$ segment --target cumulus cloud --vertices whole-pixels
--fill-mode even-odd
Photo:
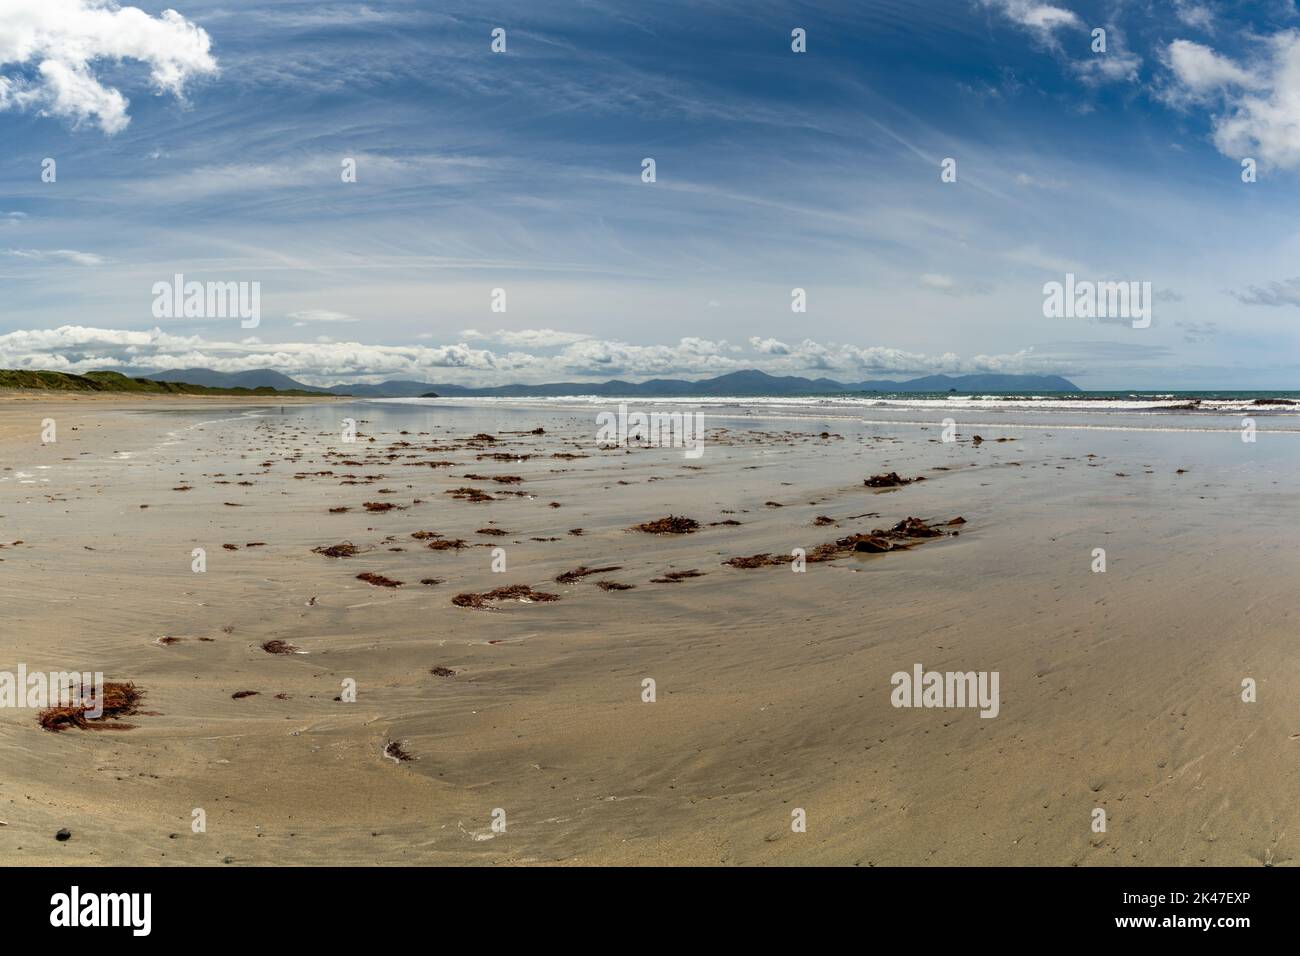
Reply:
[[[1032,31],[1045,41],[1051,42],[1057,29],[1064,27],[1074,27],[1081,26],[1082,22],[1076,14],[1069,10],[1036,0],[980,0],[985,7],[994,9],[1018,25]]]
[[[1176,107],[1202,107],[1211,111],[1212,140],[1221,153],[1235,159],[1254,157],[1263,168],[1300,169],[1300,31],[1285,30],[1264,39],[1259,52],[1245,63],[1217,53],[1206,45],[1179,39],[1169,45],[1163,58],[1169,70],[1169,82],[1163,94],[1165,100]]]
[[[1062,371],[1060,364],[1027,350],[1008,355],[960,357],[952,353],[934,356],[885,347],[822,343],[807,339],[793,346],[771,339],[750,340],[755,354],[741,354],[728,342],[689,337],[672,344],[642,345],[585,337],[562,348],[556,355],[539,356],[526,351],[496,352],[459,343],[437,346],[389,346],[336,341],[326,336],[311,342],[266,343],[257,338],[228,341],[207,340],[197,335],[176,335],[159,329],[135,331],[65,326],[56,329],[17,331],[0,335],[0,367],[56,370],[78,373],[114,366],[136,370],[202,367],[225,372],[272,369],[314,384],[383,380],[392,378],[484,384],[585,379],[672,377],[697,378],[759,366],[774,374],[831,373],[846,382],[871,377],[940,373]]]
[[[601,376],[655,376],[671,374],[703,374],[713,375],[748,367],[745,363],[737,361],[725,340],[718,342],[687,336],[674,345],[642,345],[586,338],[563,349],[555,359],[566,374]]]
[[[1237,93],[1227,92],[1227,112],[1214,120],[1214,142],[1221,152],[1232,157],[1254,155],[1263,166],[1293,169],[1300,165],[1300,33],[1289,31],[1270,40],[1271,57],[1263,70],[1262,90],[1258,93],[1250,89]]]
[[[1235,88],[1253,88],[1263,85],[1261,80],[1229,58],[1200,43],[1179,39],[1169,44],[1165,56],[1166,63],[1177,83],[1169,92],[1170,98],[1179,101],[1202,101]]]
[[[1041,45],[1052,50],[1061,50],[1056,34],[1059,29],[1087,30],[1088,24],[1071,10],[1036,0],[980,0],[984,7],[998,12],[1012,22],[1034,34]],[[1109,24],[1105,28],[1106,51],[1094,52],[1080,59],[1068,60],[1067,66],[1082,82],[1094,87],[1108,83],[1137,82],[1143,61],[1141,57],[1127,49],[1122,31]]]
[[[757,367],[772,374],[800,375],[806,373],[834,375],[847,382],[862,377],[947,373],[1058,371],[1059,363],[1047,362],[1029,350],[1007,355],[981,355],[964,359],[955,354],[929,355],[887,347],[818,342],[809,338],[791,345],[772,338],[753,337],[749,341],[752,350],[764,358],[740,354],[726,342],[686,337],[674,345],[637,346],[626,343],[588,340],[564,350],[559,357],[568,372],[598,377],[704,376]],[[550,364],[543,361],[539,370],[549,370]]]
[[[217,65],[210,52],[211,42],[207,33],[171,9],[153,17],[136,7],[122,7],[111,0],[5,0],[0,38],[0,109],[33,110],[80,124],[94,123],[111,136],[129,125],[128,100],[118,89],[104,85],[94,73],[97,62],[132,60],[147,64],[155,91],[182,98],[186,84],[195,77],[216,73]]]
[[[785,343],[773,338],[750,337],[749,342],[754,351],[764,354],[775,355],[786,355],[790,354],[790,347]]]
[[[254,337],[236,341],[210,341],[197,336],[180,336],[159,330],[134,331],[67,326],[46,330],[23,330],[0,335],[0,367],[45,368],[58,371],[81,372],[112,366],[146,369],[151,368],[202,367],[229,372],[271,368],[290,374],[302,374],[314,380],[352,378],[362,374],[389,377],[440,369],[464,369],[485,372],[514,364],[487,351],[460,344],[433,347],[370,345],[354,342],[265,343]]]

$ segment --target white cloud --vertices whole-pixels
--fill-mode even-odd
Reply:
[[[105,264],[108,260],[104,257],[96,254],[67,249],[51,250],[19,249],[6,249],[4,254],[14,258],[42,261],[63,261],[86,266],[97,266]]]
[[[848,382],[884,376],[894,378],[933,373],[1008,372],[1062,372],[1061,362],[1028,351],[963,359],[952,353],[934,356],[877,346],[865,347],[805,340],[794,346],[771,339],[754,339],[750,344],[767,359],[737,352],[728,342],[686,337],[674,344],[642,345],[585,338],[548,357],[515,351],[502,354],[460,343],[438,346],[390,346],[334,341],[325,336],[313,342],[213,341],[194,335],[175,335],[161,330],[135,331],[66,326],[55,329],[17,331],[0,335],[0,367],[56,370],[79,373],[113,366],[137,370],[200,367],[229,372],[271,368],[312,384],[400,379],[480,384],[663,377],[705,377],[758,366],[771,373],[797,375],[813,372]]]
[[[338,181],[340,169],[340,156],[322,153],[306,156],[277,158],[275,162],[207,164],[134,182],[128,188],[134,192],[155,199],[171,197],[191,201],[231,194],[246,195],[254,191],[276,191],[317,188],[323,182]],[[426,154],[415,156],[391,157],[375,153],[353,152],[347,157],[356,161],[359,180],[367,184],[446,186],[471,185],[486,180],[499,165],[498,161],[471,157]]]
[[[969,280],[959,283],[950,276],[943,274],[925,273],[920,276],[921,283],[929,289],[948,295],[956,297],[987,294],[992,291],[992,287],[987,283],[979,280]]]
[[[230,372],[258,369],[273,369],[318,380],[361,375],[410,377],[428,370],[459,369],[483,372],[529,364],[525,355],[522,362],[461,344],[434,347],[369,345],[353,342],[266,343],[254,337],[237,341],[209,341],[197,336],[178,336],[156,328],[148,332],[65,326],[56,329],[15,331],[0,336],[0,367],[46,368],[61,371],[82,372],[110,366],[149,368],[203,367]]]
[[[1057,178],[1034,175],[1022,171],[1017,173],[1014,178],[1017,185],[1027,187],[1053,190],[1066,188],[1070,185],[1067,181]]]
[[[1213,142],[1222,154],[1235,159],[1254,157],[1263,168],[1300,168],[1300,32],[1289,30],[1268,37],[1260,56],[1245,66],[1202,45],[1184,39],[1171,42],[1165,56],[1172,75],[1172,83],[1165,98],[1175,105],[1205,104],[1212,109]]]
[[[1247,70],[1241,67],[1229,58],[1215,53],[1211,48],[1192,41],[1179,39],[1169,44],[1166,53],[1166,61],[1178,84],[1172,92],[1175,98],[1186,100],[1201,100],[1232,87],[1253,88],[1261,82]]]
[[[1092,52],[1082,58],[1069,61],[1068,66],[1082,81],[1094,86],[1115,82],[1137,82],[1143,59],[1126,48],[1123,35],[1116,27],[1107,25],[1105,29],[1106,52]],[[986,8],[993,8],[1013,22],[1035,34],[1042,45],[1054,50],[1059,49],[1055,31],[1063,28],[1086,29],[1086,23],[1071,10],[1034,0],[980,0]],[[1084,49],[1092,49],[1090,41]]]
[[[1188,26],[1208,31],[1213,30],[1213,14],[1209,7],[1186,0],[1175,0],[1175,14],[1182,23]]]
[[[0,28],[0,68],[24,67],[23,76],[0,75],[0,109],[28,109],[70,120],[75,124],[94,122],[106,133],[112,135],[128,126],[128,100],[119,90],[102,84],[93,70],[97,61],[135,60],[147,64],[155,91],[183,98],[185,84],[196,77],[218,71],[207,33],[171,9],[154,18],[136,7],[121,7],[112,0],[3,0],[3,24]]]
[[[1106,26],[1106,52],[1093,52],[1073,62],[1072,66],[1077,76],[1084,82],[1094,86],[1106,83],[1138,82],[1142,58],[1128,50],[1122,32],[1113,26]]]
[[[513,347],[530,348],[550,348],[570,345],[592,337],[582,333],[563,332],[547,328],[545,329],[529,329],[513,331],[505,330],[498,330],[492,333],[483,333],[471,328],[461,332],[461,337],[496,342]]]
[[[554,360],[565,373],[609,377],[680,375],[713,375],[748,367],[747,363],[734,358],[726,342],[718,342],[687,336],[674,345],[639,345],[588,338],[565,347]]]
[[[776,355],[786,355],[790,354],[790,347],[785,343],[773,338],[768,338],[752,337],[748,340],[751,346],[755,351],[763,354]]]
[[[1007,260],[1051,273],[1062,273],[1073,272],[1082,274],[1095,271],[1078,261],[1053,255],[1042,251],[1037,245],[1029,245],[1010,250],[1004,254]]]
[[[304,327],[316,323],[350,323],[359,321],[358,319],[346,313],[332,311],[328,310],[308,309],[293,312],[289,314],[290,318],[295,319],[294,327]]]
[[[1082,21],[1070,10],[1034,0],[982,0],[984,7],[992,7],[1017,24],[1036,33],[1045,41],[1051,41],[1055,30],[1062,27],[1076,27],[1082,25]]]

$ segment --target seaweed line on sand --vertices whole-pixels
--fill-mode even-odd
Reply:
[[[829,561],[855,552],[866,553],[882,553],[909,549],[922,540],[947,536],[957,536],[958,531],[946,531],[942,528],[964,524],[966,519],[959,517],[949,520],[941,526],[932,525],[919,518],[909,517],[888,529],[876,529],[869,533],[855,533],[817,546],[807,552],[805,560],[810,563]],[[743,569],[788,564],[794,560],[794,555],[773,555],[768,552],[754,555],[732,558],[722,564]]]
[[[500,587],[483,593],[466,592],[458,594],[451,599],[454,606],[470,608],[488,609],[489,602],[508,600],[516,600],[527,603],[532,602],[546,603],[560,600],[559,596],[551,593],[535,591],[531,586],[520,584]]]

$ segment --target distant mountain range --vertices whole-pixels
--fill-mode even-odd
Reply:
[[[532,385],[521,384],[476,388],[457,385],[396,380],[375,384],[343,384],[322,388],[306,385],[280,373],[268,370],[229,373],[193,368],[131,374],[144,375],[151,379],[222,388],[250,388],[269,387],[282,390],[301,390],[361,397],[418,397],[432,394],[437,397],[547,397],[571,395],[641,398],[697,396],[706,397],[790,396],[874,392],[882,393],[905,392],[1078,392],[1078,386],[1060,376],[997,374],[949,376],[935,375],[903,381],[879,380],[845,384],[828,378],[811,379],[793,376],[773,376],[758,370],[740,371],[698,381],[656,379],[640,383],[613,380],[602,383],[563,382]]]
[[[141,376],[155,381],[182,382],[189,384],[220,388],[273,388],[281,390],[303,390],[313,392],[323,392],[328,390],[301,383],[281,373],[270,370],[260,370],[232,373],[221,372],[202,368],[179,369],[163,371],[150,371],[130,370],[118,367],[110,370],[133,376]]]

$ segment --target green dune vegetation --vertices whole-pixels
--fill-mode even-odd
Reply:
[[[72,392],[96,392],[193,395],[270,396],[303,396],[322,397],[321,393],[298,389],[280,390],[268,386],[253,388],[237,387],[223,388],[129,377],[116,372],[96,371],[81,375],[52,371],[0,370],[0,388],[13,389]]]

